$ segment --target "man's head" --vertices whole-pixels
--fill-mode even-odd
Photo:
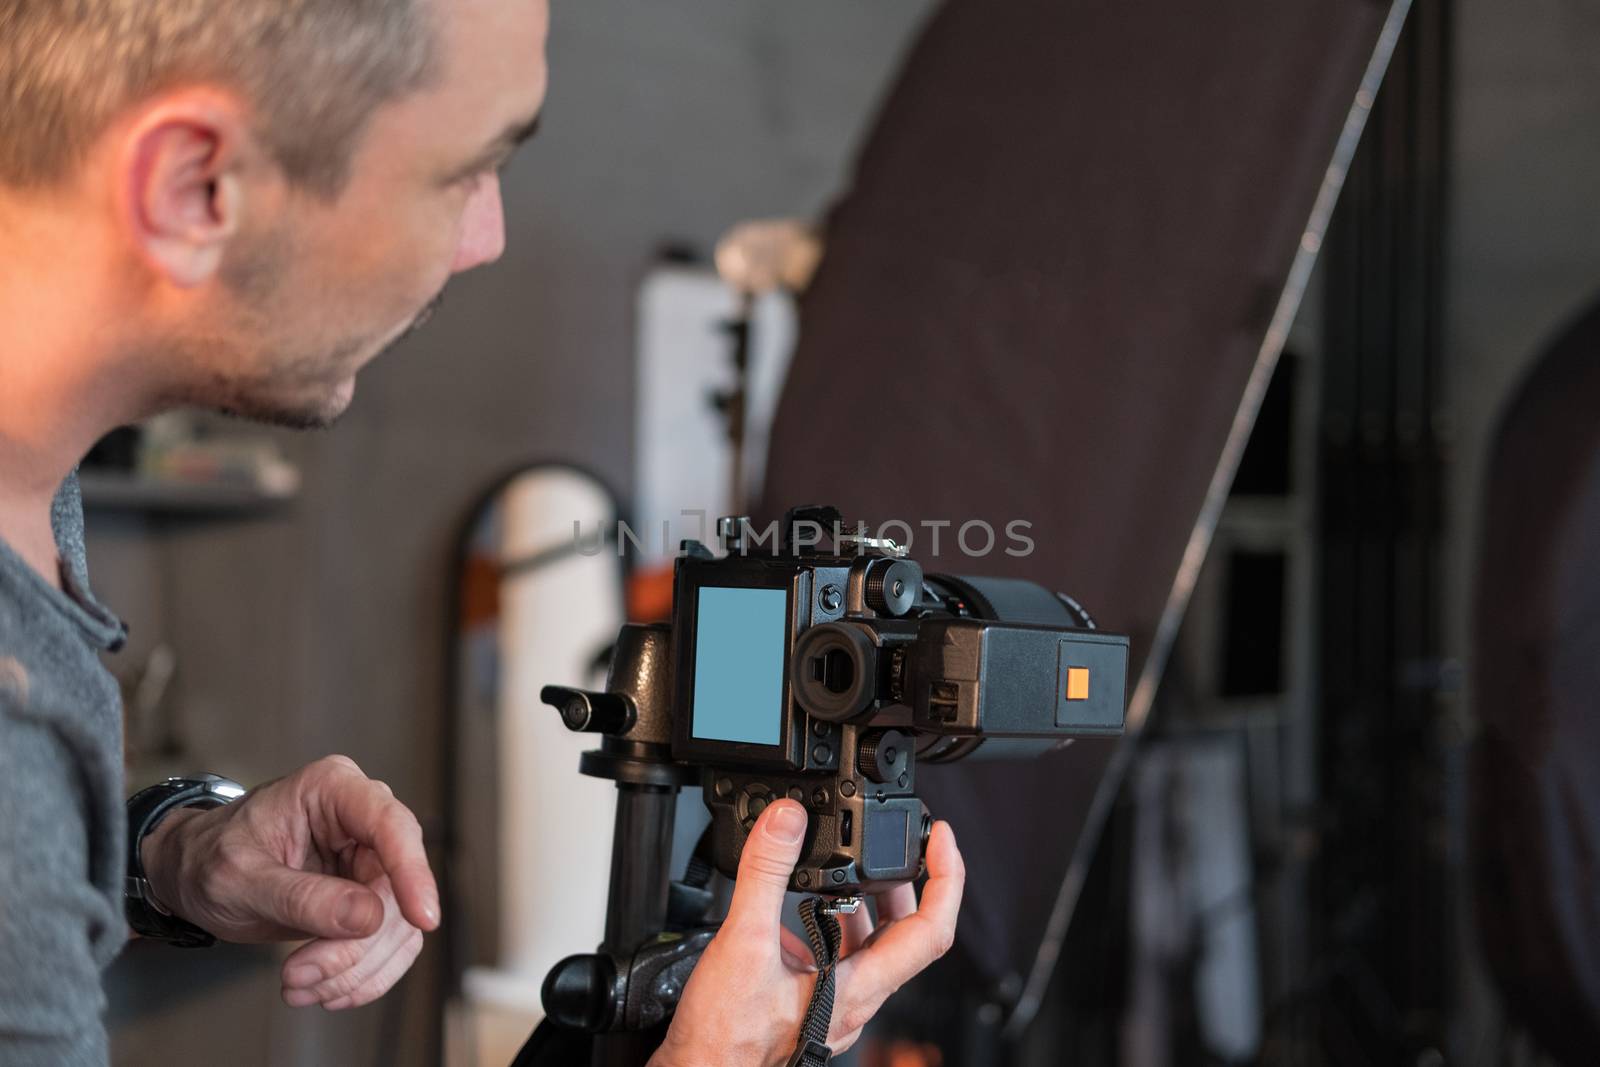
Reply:
[[[322,425],[348,406],[356,371],[426,315],[451,275],[497,258],[504,242],[497,169],[532,128],[545,92],[546,0],[68,0],[12,0],[0,7],[0,204],[58,222],[28,236],[71,242],[81,299],[107,318],[98,335],[147,409],[185,402],[293,424]]]

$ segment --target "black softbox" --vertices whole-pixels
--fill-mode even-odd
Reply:
[[[770,519],[792,503],[837,503],[848,519],[913,523],[913,556],[936,570],[1026,577],[1069,592],[1136,643],[1130,735],[1142,725],[1228,483],[1309,274],[1332,204],[1407,5],[1343,0],[1235,0],[1219,4],[1065,2],[1061,0],[949,0],[928,22],[859,157],[850,190],[826,220],[827,255],[802,305],[800,341],[773,430],[762,512]],[[1013,1020],[1024,1025],[1044,986],[1133,737],[1082,742],[1032,763],[971,762],[918,772],[929,807],[954,823],[970,868],[961,944],[989,982],[1022,990]],[[955,542],[960,524],[979,520],[1002,532],[1014,519],[1030,522],[1031,555],[967,558]],[[950,521],[936,557],[922,522]]]

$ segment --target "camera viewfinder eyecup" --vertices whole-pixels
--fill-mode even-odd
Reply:
[[[878,646],[864,629],[851,623],[834,622],[813,626],[799,638],[791,662],[791,683],[798,703],[814,717],[831,722],[846,722],[866,711],[874,703],[878,688]]]

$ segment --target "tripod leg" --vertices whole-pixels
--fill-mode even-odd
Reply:
[[[677,788],[619,783],[607,912],[602,951],[626,960],[641,945],[666,929],[669,879]]]
[[[619,783],[611,875],[604,944],[600,950],[619,960],[628,960],[640,946],[666,929],[669,877],[677,788]],[[645,1032],[612,1032],[595,1036],[590,1067],[643,1067],[664,1038],[666,1027],[662,1026]]]
[[[547,1020],[539,1025],[512,1062],[511,1067],[566,1067],[588,1061],[593,1054],[594,1037],[587,1033],[555,1026]]]

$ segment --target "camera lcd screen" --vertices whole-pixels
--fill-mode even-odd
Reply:
[[[781,740],[783,682],[789,608],[787,589],[701,587],[698,592],[698,607],[695,634],[692,734],[697,739],[777,746]]]

